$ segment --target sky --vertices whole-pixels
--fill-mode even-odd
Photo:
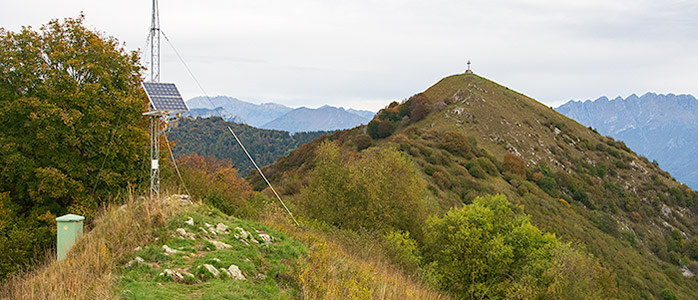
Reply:
[[[162,30],[194,74],[204,91],[196,83],[166,40],[162,39],[161,82],[175,82],[185,99],[206,94],[210,96],[224,95],[255,103],[274,102],[293,107],[316,107],[327,105],[376,111],[393,101],[399,101],[423,91],[443,77],[464,72],[469,59],[476,74],[523,93],[550,106],[558,106],[568,101],[643,94],[647,92],[698,95],[698,0],[526,0],[439,0],[423,1],[401,0],[296,0],[292,1],[278,0],[172,0],[160,2],[160,23]],[[152,0],[91,1],[83,0],[9,0],[0,8],[0,26],[14,32],[27,25],[37,29],[52,19],[74,18],[84,12],[86,26],[121,40],[128,51],[145,48],[151,20]]]

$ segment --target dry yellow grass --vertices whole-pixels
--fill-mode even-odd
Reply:
[[[309,254],[298,261],[297,276],[302,299],[410,299],[451,299],[446,295],[429,287],[418,277],[409,275],[402,269],[390,263],[382,249],[379,242],[367,243],[362,239],[358,240],[350,235],[346,236],[332,229],[328,232],[309,226],[295,226],[284,212],[273,205],[268,205],[263,216],[263,222],[284,232],[306,245],[310,249]]]
[[[46,262],[32,271],[18,274],[7,280],[0,293],[1,299],[108,299],[115,298],[114,283],[116,278],[115,267],[124,262],[125,257],[137,247],[146,243],[152,238],[154,229],[165,224],[165,220],[179,210],[181,206],[178,200],[147,201],[142,198],[136,200],[131,194],[123,205],[109,205],[100,216],[96,218],[94,229],[81,238],[69,253],[65,261],[55,261],[55,253],[47,254]]]

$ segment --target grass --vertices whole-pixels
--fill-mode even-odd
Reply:
[[[113,284],[118,276],[116,269],[135,248],[148,242],[153,238],[153,230],[164,224],[166,220],[182,208],[178,200],[146,201],[142,198],[137,199],[130,193],[124,205],[111,205],[95,220],[94,229],[77,242],[64,261],[56,261],[53,251],[48,254],[45,263],[32,271],[16,274],[7,280],[0,293],[2,299],[108,299],[114,296]]]
[[[192,299],[285,299],[294,298],[296,293],[294,273],[295,263],[306,251],[302,245],[279,232],[262,225],[228,216],[215,209],[203,205],[182,212],[172,217],[168,222],[167,226],[158,231],[158,240],[131,255],[143,258],[146,262],[125,268],[118,284],[121,299],[169,299],[186,297]],[[213,278],[197,272],[199,266],[210,264],[218,269],[227,268],[233,264],[238,266],[247,280],[236,281],[230,278]],[[247,239],[245,244],[234,237],[236,227],[242,228],[256,237],[258,229],[273,237],[273,243],[267,246],[260,240]],[[182,283],[168,277],[159,275],[164,269],[181,270],[194,274],[195,278],[188,278]],[[219,234],[205,233],[198,227],[207,228],[206,223],[214,226],[220,223],[229,227],[229,234]],[[196,234],[195,240],[178,237],[175,232],[177,228],[184,228],[187,232]],[[232,246],[232,249],[216,249],[208,240],[217,240]],[[180,252],[167,256],[163,254],[162,245],[166,245]],[[190,217],[194,220],[194,226],[184,222]]]

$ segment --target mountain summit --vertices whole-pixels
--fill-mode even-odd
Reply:
[[[452,208],[471,204],[477,197],[489,194],[504,194],[513,205],[521,205],[534,224],[568,242],[579,244],[613,272],[616,280],[608,283],[618,288],[618,297],[622,299],[663,297],[667,295],[682,298],[698,298],[698,283],[692,278],[698,267],[698,217],[698,193],[672,179],[670,175],[634,152],[623,143],[601,135],[527,96],[473,74],[464,74],[446,77],[426,90],[401,103],[395,102],[380,111],[368,125],[336,133],[303,146],[264,170],[296,206],[302,207],[312,193],[295,187],[332,169],[315,169],[336,157],[325,145],[331,143],[339,146],[343,159],[335,166],[339,168],[360,157],[375,155],[377,149],[395,149],[411,161],[426,184],[428,206],[437,217]],[[250,174],[250,180],[257,189],[263,188],[263,180],[255,174]],[[331,183],[339,191],[351,191],[353,186],[344,186],[341,179]],[[396,198],[406,191],[392,190]],[[316,218],[325,218],[321,213]]]

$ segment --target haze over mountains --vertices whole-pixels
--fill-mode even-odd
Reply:
[[[323,131],[347,129],[363,124],[367,124],[376,113],[369,111],[339,108],[326,105],[316,109],[301,107],[296,109],[275,103],[254,104],[230,97],[218,96],[209,100],[204,97],[198,97],[188,100],[187,104],[192,111],[184,115],[186,116],[199,117],[222,116],[224,120],[240,123],[244,123],[257,128],[282,130],[287,131],[291,134],[298,132]]]
[[[695,149],[698,149],[698,100],[690,95],[683,95],[647,93],[639,97],[634,94],[624,99],[620,97],[611,100],[606,97],[601,97],[593,101],[570,101],[560,106],[556,110],[586,126],[594,127],[601,134],[610,136],[623,141],[632,149],[638,153],[658,162],[661,167],[669,172],[680,181],[694,188],[698,188],[698,158],[695,154]]]

